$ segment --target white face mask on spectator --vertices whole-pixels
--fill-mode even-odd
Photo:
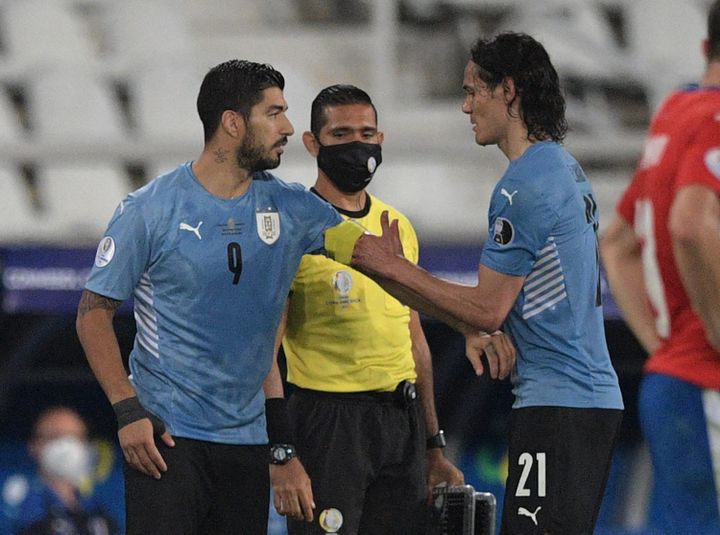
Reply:
[[[91,466],[91,455],[90,450],[86,443],[74,437],[66,436],[49,441],[43,448],[40,454],[40,464],[42,468],[49,476],[61,479],[71,484],[77,488],[85,481],[90,474]]]

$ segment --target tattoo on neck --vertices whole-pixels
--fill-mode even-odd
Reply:
[[[219,148],[212,152],[215,156],[215,162],[218,163],[224,163],[227,159],[227,155],[229,152],[228,150],[220,148]]]
[[[116,300],[102,296],[84,289],[82,294],[78,308],[78,316],[82,316],[94,309],[103,309],[108,310],[114,313],[121,304],[121,301]]]

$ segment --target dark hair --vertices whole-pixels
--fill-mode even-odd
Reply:
[[[708,16],[708,60],[720,60],[720,0],[717,0],[711,4]]]
[[[251,108],[261,100],[261,94],[263,90],[273,87],[284,89],[285,82],[281,73],[268,64],[262,64],[244,60],[233,59],[220,64],[212,68],[205,76],[201,85],[197,99],[197,110],[203,125],[205,142],[209,141],[215,133],[219,125],[222,114],[227,110],[232,110],[242,115],[248,121]]]
[[[471,48],[471,60],[477,65],[475,74],[493,90],[507,77],[514,79],[516,94],[520,97],[520,117],[528,128],[528,139],[561,141],[565,136],[567,129],[567,123],[565,117],[565,101],[560,89],[559,78],[544,47],[530,36],[525,34],[508,32],[497,35],[492,40],[478,39]]]
[[[377,111],[369,95],[361,89],[353,85],[343,84],[337,84],[325,88],[319,93],[313,101],[311,107],[311,118],[310,129],[316,138],[320,136],[320,131],[327,121],[325,113],[326,108],[337,105],[366,104],[372,107],[377,120]]]

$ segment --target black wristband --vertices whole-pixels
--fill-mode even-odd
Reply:
[[[294,444],[291,430],[289,416],[287,408],[287,400],[284,398],[268,398],[265,402],[265,406],[267,426],[267,432],[270,444]]]
[[[428,438],[426,442],[426,449],[440,448],[444,448],[446,445],[446,441],[444,435],[444,431],[439,429],[438,433]]]
[[[123,400],[112,405],[114,411],[116,416],[119,430],[128,425],[141,419],[148,418],[152,424],[154,435],[162,435],[166,429],[165,424],[156,416],[145,409],[140,403],[136,395]]]

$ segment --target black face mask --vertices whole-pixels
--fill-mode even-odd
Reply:
[[[348,193],[355,193],[365,188],[371,181],[375,171],[382,161],[380,144],[372,144],[356,141],[353,142],[335,145],[320,145],[317,161],[319,167],[341,191]]]

